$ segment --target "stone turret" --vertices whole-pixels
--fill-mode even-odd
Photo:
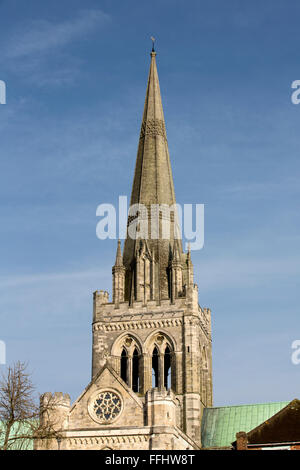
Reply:
[[[40,407],[41,417],[40,419],[43,426],[48,424],[52,426],[56,429],[64,429],[67,425],[67,417],[70,410],[70,396],[61,392],[56,392],[53,394],[48,392],[41,395],[40,400]]]
[[[40,422],[43,434],[51,436],[47,439],[41,439],[34,444],[36,448],[55,450],[59,448],[63,448],[61,436],[61,433],[68,428],[68,420],[70,409],[70,396],[61,392],[55,392],[54,394],[47,392],[40,396]]]

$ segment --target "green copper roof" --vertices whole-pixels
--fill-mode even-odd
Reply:
[[[29,426],[25,423],[16,422],[13,426],[10,434],[10,438],[14,438],[17,436],[22,436],[22,435],[26,436],[25,438],[15,439],[9,443],[8,450],[33,450],[33,439],[29,436],[31,436],[31,431]],[[4,440],[5,427],[2,422],[0,422],[0,450],[1,452]]]
[[[274,403],[258,404],[246,405],[205,408],[202,421],[202,446],[206,448],[211,447],[223,447],[230,446],[236,439],[236,433],[240,431],[248,432],[275,414],[290,402],[276,402]]]

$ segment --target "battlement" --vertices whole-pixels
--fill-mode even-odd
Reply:
[[[105,304],[109,303],[109,293],[108,291],[98,290],[100,291],[95,291],[93,294],[94,298],[94,302],[98,304],[99,305]]]
[[[171,389],[166,390],[168,389],[162,388],[163,389],[156,388],[152,388],[146,392],[146,402],[161,401],[167,400],[169,401],[173,401],[175,402],[176,397],[174,393]]]
[[[166,313],[169,312],[173,312],[174,310],[183,309],[188,305],[190,310],[197,312],[198,310],[198,287],[195,283],[192,287],[186,289],[187,295],[185,296],[179,297],[171,301],[171,299],[163,299],[159,301],[155,300],[148,300],[146,304],[142,301],[134,300],[130,305],[128,301],[124,301],[117,304],[108,301],[109,294],[105,291],[94,291],[94,298],[93,321],[95,322],[101,320],[105,317],[117,316],[125,314],[128,315],[159,313],[164,309]]]
[[[69,394],[60,392],[56,392],[52,393],[51,392],[47,392],[40,396],[40,404],[41,408],[47,408],[70,407],[71,401]]]

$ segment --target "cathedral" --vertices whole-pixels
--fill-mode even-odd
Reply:
[[[201,421],[204,408],[212,406],[211,316],[208,308],[200,307],[198,303],[198,289],[193,280],[193,267],[190,251],[184,253],[181,239],[175,236],[176,214],[170,213],[170,239],[158,235],[152,239],[131,238],[127,235],[122,253],[120,240],[117,246],[115,262],[112,268],[112,301],[107,291],[94,292],[92,329],[93,341],[91,382],[71,407],[68,394],[55,393],[56,404],[55,408],[56,424],[62,431],[63,438],[60,444],[62,449],[112,449],[116,450],[141,449],[198,449],[201,445]],[[147,209],[153,205],[172,206],[176,204],[174,188],[156,61],[156,52],[152,50],[151,60],[137,154],[130,206],[142,203]],[[138,223],[133,216],[128,216],[128,226]],[[40,398],[46,403],[52,395],[47,393]],[[160,226],[164,214],[159,213],[158,218]],[[53,448],[57,449],[57,442],[52,442]]]
[[[91,381],[77,400],[71,405],[69,394],[46,393],[40,397],[42,410],[52,401],[51,412],[41,414],[41,421],[54,423],[62,438],[35,442],[35,449],[88,450],[196,450],[203,448],[231,448],[237,431],[248,431],[286,407],[290,409],[287,402],[259,405],[247,405],[213,408],[211,318],[211,310],[198,304],[198,289],[193,278],[193,267],[190,250],[183,252],[182,241],[178,236],[176,211],[169,213],[170,229],[168,238],[162,236],[161,226],[166,212],[157,211],[158,230],[155,237],[129,237],[130,228],[137,231],[144,218],[150,228],[153,220],[150,207],[176,207],[175,195],[156,61],[156,52],[152,49],[151,60],[137,153],[130,206],[141,205],[149,210],[128,216],[127,235],[123,249],[119,240],[116,247],[116,256],[112,271],[112,297],[110,301],[108,292],[100,290],[94,293],[92,330],[93,344]],[[247,448],[245,433],[239,435],[238,447],[242,445]]]

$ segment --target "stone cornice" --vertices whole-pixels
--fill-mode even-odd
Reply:
[[[182,318],[171,318],[165,319],[163,318],[155,320],[151,319],[147,320],[132,321],[114,321],[110,323],[98,322],[93,323],[93,331],[106,331],[104,332],[113,331],[135,330],[146,329],[161,328],[181,326],[183,322]]]

